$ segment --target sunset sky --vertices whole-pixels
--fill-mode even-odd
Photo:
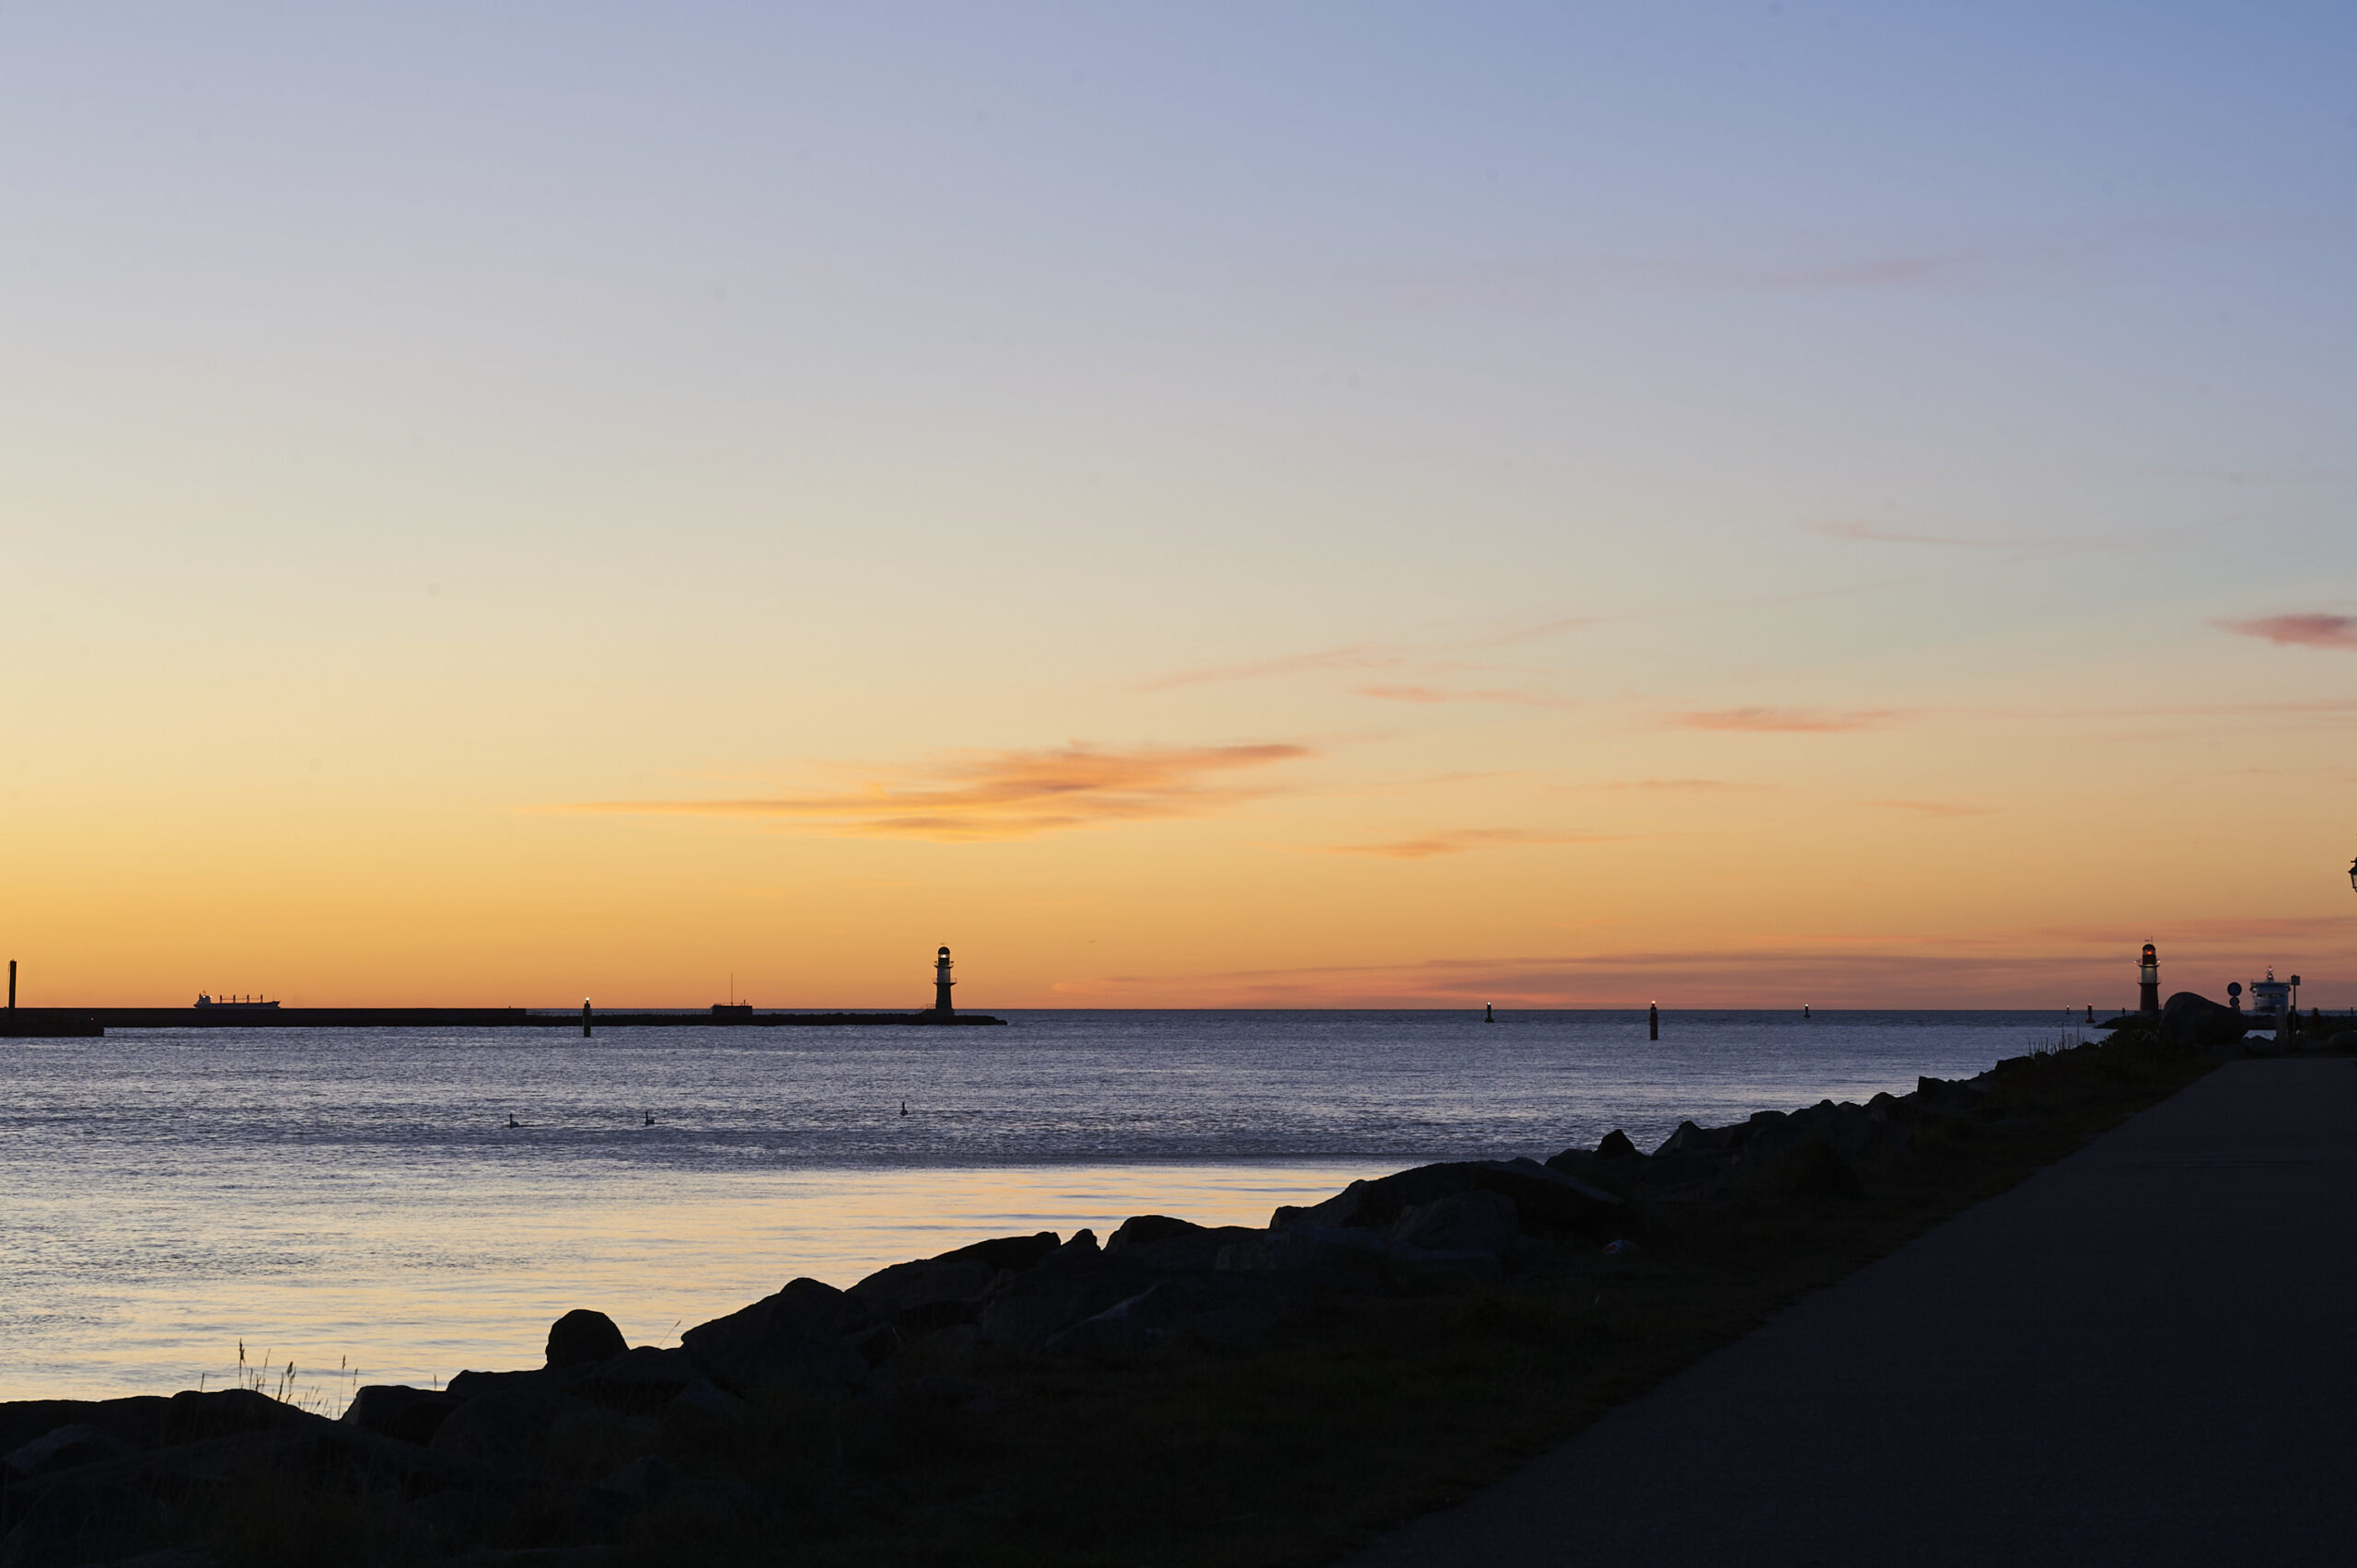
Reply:
[[[705,1005],[921,1005],[946,941],[968,1005],[2118,1005],[2151,938],[2171,991],[2301,970],[2304,1003],[2357,1003],[2357,14],[2340,6],[1869,6],[26,5],[0,8],[0,936],[32,1004],[183,1004],[201,989],[337,1004]]]

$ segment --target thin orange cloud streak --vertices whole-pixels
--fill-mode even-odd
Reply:
[[[1885,799],[1866,802],[1870,806],[1908,811],[1925,816],[1939,818],[1956,818],[1994,814],[1998,808],[1986,806],[1907,799]]]
[[[911,777],[848,791],[748,799],[592,803],[565,808],[585,813],[718,816],[801,820],[845,834],[958,840],[1010,839],[1110,822],[1205,814],[1270,791],[1213,783],[1226,774],[1310,756],[1305,746],[1281,743],[1110,751],[1075,743],[1066,748],[962,754],[911,770]]]
[[[1455,830],[1416,839],[1384,842],[1329,846],[1324,853],[1415,860],[1465,853],[1474,849],[1504,844],[1558,845],[1607,842],[1599,835],[1557,834],[1514,828],[1494,828]]]
[[[1757,707],[1679,713],[1670,716],[1669,723],[1678,727],[1721,731],[1816,733],[1857,730],[1879,726],[1897,716],[1897,710],[1855,710],[1848,712],[1811,709]]]
[[[2282,645],[2337,649],[2357,650],[2357,617],[2327,613],[2294,613],[2239,620],[2215,620],[2212,623],[2226,631]]]

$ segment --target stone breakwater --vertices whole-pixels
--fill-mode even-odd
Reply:
[[[1646,1248],[1649,1214],[1764,1194],[1837,1195],[1903,1167],[1960,1122],[2003,1132],[2007,1118],[1989,1102],[1992,1080],[2026,1057],[1966,1081],[1921,1080],[1916,1090],[1703,1128],[1688,1121],[1648,1155],[1620,1132],[1550,1157],[1432,1164],[1352,1185],[1315,1206],[1279,1208],[1265,1227],[1206,1227],[1158,1214],[1132,1216],[1101,1242],[1090,1232],[996,1237],[882,1270],[843,1291],[810,1278],[684,1333],[678,1347],[630,1346],[604,1313],[577,1309],[551,1326],[540,1367],[459,1373],[446,1388],[363,1387],[336,1421],[246,1389],[99,1400],[0,1403],[0,1568],[102,1562],[176,1545],[182,1566],[238,1560],[238,1547],[219,1545],[246,1498],[266,1494],[282,1513],[363,1498],[376,1539],[399,1541],[401,1561],[526,1547],[592,1550],[660,1530],[784,1528],[772,1460],[780,1423],[811,1425],[850,1410],[923,1410],[987,1424],[1008,1381],[1047,1362],[1078,1376],[1127,1356],[1245,1354],[1317,1330],[1320,1300],[1478,1292],[1504,1283],[1594,1274]]]

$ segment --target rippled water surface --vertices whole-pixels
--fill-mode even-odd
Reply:
[[[1587,1012],[1478,1015],[1424,1012],[1058,1012],[1014,1015],[1005,1029],[604,1028],[593,1040],[559,1030],[122,1030],[101,1040],[0,1040],[0,1396],[175,1389],[233,1370],[240,1340],[330,1403],[349,1381],[444,1379],[463,1366],[536,1365],[547,1322],[576,1305],[608,1310],[635,1342],[659,1342],[807,1273],[844,1285],[877,1267],[992,1234],[1110,1225],[1134,1212],[1173,1213],[1205,1223],[1262,1223],[1275,1203],[1317,1199],[1353,1178],[1434,1159],[1549,1154],[1621,1126],[1646,1147],[1689,1117],[1706,1124],[1976,1072],[2064,1028],[2060,1013],[1672,1014],[1651,1043],[1641,1015]]]

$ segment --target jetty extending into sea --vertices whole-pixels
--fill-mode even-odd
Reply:
[[[577,1028],[583,1021],[580,1011],[514,1007],[254,1008],[180,1007],[17,1008],[9,1015],[7,1033],[29,1036],[87,1034],[101,1029],[482,1028]],[[982,1014],[936,1011],[795,1013],[722,1006],[706,1011],[676,1010],[598,1011],[593,1016],[597,1027],[951,1027],[1004,1026],[1005,1019]]]
[[[594,1027],[1004,1027],[1004,1018],[955,1010],[950,948],[944,945],[936,952],[934,1007],[908,1012],[760,1012],[748,1003],[715,1003],[707,1009],[649,1009],[595,1012],[586,999],[579,1009],[400,1007],[290,1008],[279,1000],[200,996],[188,1007],[18,1007],[17,964],[8,960],[6,1011],[0,1015],[0,1038],[99,1037],[110,1028],[549,1028],[580,1027],[586,1037]]]

